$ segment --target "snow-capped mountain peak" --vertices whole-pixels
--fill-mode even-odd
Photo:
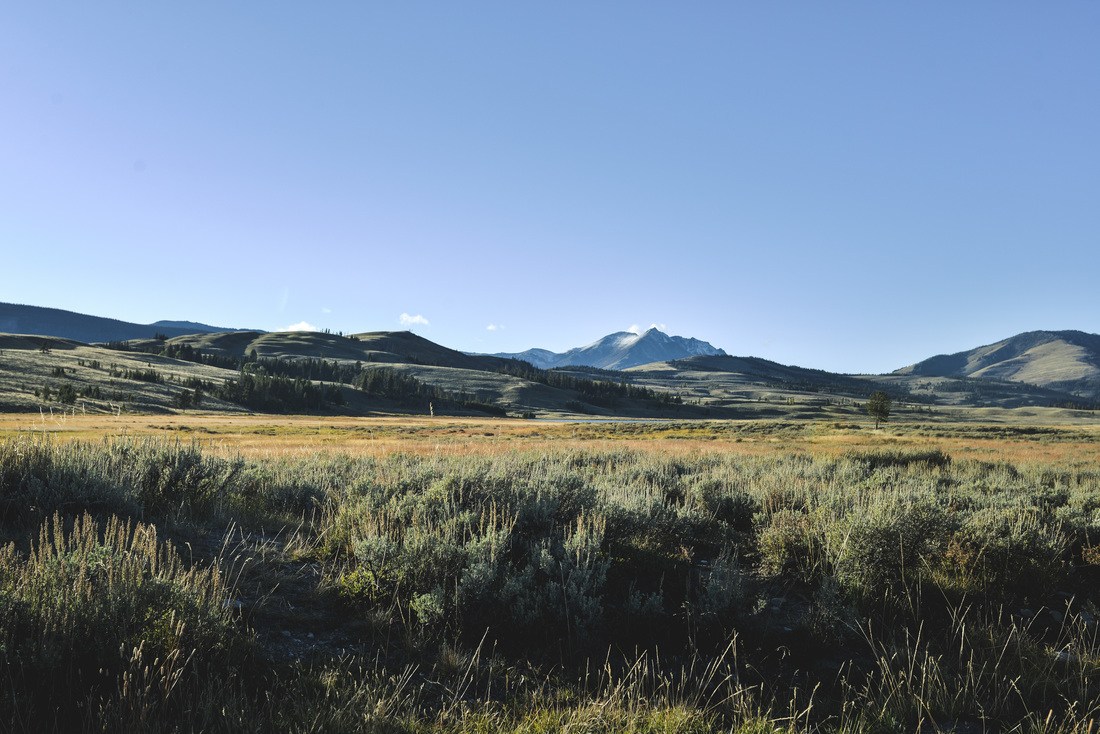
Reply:
[[[540,349],[534,349],[519,353],[506,353],[494,355],[509,358],[523,359],[543,368],[567,366],[591,366],[606,369],[625,369],[644,364],[667,361],[700,355],[725,356],[725,352],[704,341],[666,334],[654,326],[640,334],[628,331],[612,333],[583,347],[574,348],[562,353],[555,353]]]

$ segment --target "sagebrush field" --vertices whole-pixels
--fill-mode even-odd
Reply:
[[[16,731],[575,732],[1093,732],[1100,712],[1100,472],[1093,429],[969,424],[901,425],[876,433],[865,426],[804,423],[586,423],[388,419],[374,420],[213,416],[49,419],[6,415],[0,429],[0,528],[9,544],[0,555],[0,728]]]

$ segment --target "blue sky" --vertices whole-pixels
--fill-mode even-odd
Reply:
[[[134,320],[187,319],[228,326],[276,329],[301,322],[351,332],[410,327],[436,342],[471,351],[565,350],[632,325],[663,324],[669,332],[708,340],[731,353],[838,371],[876,372],[1038,328],[1100,331],[1096,281],[1100,268],[1100,7],[1095,2],[769,3],[118,3],[16,3],[0,25],[0,299]]]

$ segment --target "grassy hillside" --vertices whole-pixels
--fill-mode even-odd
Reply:
[[[1078,331],[1036,331],[1021,334],[998,342],[955,354],[937,356],[898,370],[895,374],[947,377],[970,377],[1024,383],[1074,394],[1080,398],[1093,399],[1100,398],[1100,336]]]
[[[286,359],[310,358],[350,362],[420,364],[467,369],[486,369],[501,361],[492,357],[473,357],[442,346],[407,331],[401,332],[371,332],[346,336],[316,332],[244,332],[213,334],[196,334],[169,339],[168,344],[188,344],[207,353],[233,357],[246,357],[254,350],[259,357]]]
[[[190,388],[188,380],[200,380],[218,385],[240,378],[238,370],[135,351],[118,351],[71,341],[38,337],[4,336],[0,338],[0,410],[15,411],[116,412],[159,412],[180,411],[179,395]],[[701,383],[716,396],[697,405],[658,405],[646,400],[622,399],[593,405],[583,393],[492,371],[401,362],[362,362],[362,370],[389,370],[469,400],[499,406],[516,415],[531,413],[543,416],[617,416],[683,418],[760,417],[816,417],[827,400],[817,395],[772,392],[769,399],[751,400],[728,397],[725,385],[713,380]],[[262,359],[304,360],[309,355],[326,354],[336,360],[348,339],[329,335],[304,334],[275,339],[265,334],[234,333],[170,340],[164,344],[192,343],[221,356],[248,354],[254,347]],[[347,404],[329,410],[341,414],[404,412],[428,414],[430,398],[407,401],[367,396],[349,384],[343,391]],[[639,384],[650,384],[654,389],[690,397],[697,390],[681,380],[651,381],[636,377]],[[245,407],[216,397],[209,389],[198,410],[239,412]],[[565,375],[587,380],[604,380],[617,384],[620,379],[615,373],[580,371]],[[859,415],[854,400],[832,407],[831,415],[839,418]],[[477,412],[436,399],[433,407],[438,414]],[[73,402],[58,401],[58,391],[68,384],[77,395]],[[132,377],[152,371],[158,379],[154,382]],[[157,350],[163,344],[150,342],[144,345]]]
[[[854,396],[866,395],[878,388],[865,379],[818,370],[784,365],[760,358],[721,355],[717,356],[698,356],[666,363],[660,363],[633,368],[630,372],[642,372],[648,374],[673,374],[681,376],[725,375],[736,376],[745,384],[774,389],[778,388],[808,392],[824,391],[839,394],[847,393]]]
[[[282,394],[264,402],[242,399],[271,384],[257,386],[265,377],[243,376],[238,370],[133,350],[125,351],[54,338],[0,335],[0,410],[11,412],[78,413],[160,413],[196,410],[234,413],[270,410],[308,413],[359,414],[408,410],[392,401],[372,399],[350,386],[339,387],[341,402],[318,405],[318,396],[327,384],[316,381],[306,381],[315,400],[310,403]],[[229,386],[249,382],[249,395],[223,395]],[[294,389],[294,380],[286,378],[273,387],[286,391]]]
[[[71,340],[5,335],[0,356],[0,408],[6,410],[60,409],[90,411],[203,409],[348,414],[395,412],[457,414],[509,412],[514,415],[680,418],[750,418],[850,420],[862,416],[862,404],[873,390],[886,389],[895,399],[895,415],[929,416],[946,407],[1005,408],[1078,405],[1081,400],[1066,393],[1015,382],[985,378],[926,377],[921,375],[853,376],[783,365],[757,358],[713,356],[646,365],[621,372],[582,367],[545,371],[512,360],[464,355],[407,332],[375,332],[352,336],[307,332],[286,333],[230,332],[128,342],[123,351],[85,345]],[[362,391],[364,376],[378,369],[403,377],[384,390]],[[199,389],[203,394],[200,406],[188,405],[184,392]]]
[[[172,338],[166,342],[170,345],[187,344],[205,353],[227,357],[246,358],[254,351],[260,357],[279,359],[313,358],[330,360],[355,361],[364,359],[365,351],[355,341],[345,337],[317,332],[284,332],[268,333],[251,331],[219,334],[195,334]]]
[[[189,379],[220,384],[236,375],[233,371],[143,353],[123,352],[63,339],[0,334],[0,408],[6,411],[109,412],[164,412],[175,408],[181,393],[191,389]],[[235,412],[242,408],[208,395],[199,407],[204,409]],[[67,386],[75,396],[71,401],[59,399],[59,395]]]
[[[502,362],[499,358],[488,356],[472,356],[437,344],[407,331],[399,332],[369,332],[354,335],[376,361],[408,362],[467,369],[491,369]]]
[[[938,405],[953,406],[1015,408],[1053,406],[1074,406],[1095,408],[1097,401],[1080,397],[1068,392],[1015,381],[994,379],[986,377],[961,378],[902,375],[884,375],[867,377],[872,383],[908,392],[914,399]]]
[[[556,385],[555,374],[530,369],[515,361],[489,356],[469,356],[407,332],[372,332],[347,336],[310,332],[278,333],[271,334],[250,332],[194,335],[167,340],[165,347],[189,346],[208,354],[243,359],[254,353],[260,359],[301,360],[330,360],[353,366],[358,370],[389,369],[455,395],[463,395],[474,401],[497,406],[515,413],[649,416],[702,415],[692,406],[679,406],[674,409],[639,399],[599,400],[571,386]],[[602,372],[592,375],[577,373],[577,379],[589,383],[594,380],[617,384],[631,378],[621,373]],[[417,412],[428,412],[427,400],[416,403]]]
[[[7,335],[0,337],[0,409],[8,411],[161,412],[196,408],[203,410],[353,414],[383,413],[496,414],[501,413],[555,415],[584,414],[613,415],[692,414],[665,410],[646,401],[626,399],[608,403],[569,387],[555,387],[519,376],[474,367],[502,367],[506,360],[470,358],[407,333],[366,335],[363,340],[310,332],[282,334],[238,332],[196,335],[162,341],[150,340],[129,342],[125,350],[86,345],[69,340]],[[364,391],[362,379],[378,370],[403,377],[387,390]],[[190,347],[186,361],[158,353]],[[301,393],[338,390],[339,401]],[[197,388],[203,394],[197,406],[187,401]],[[423,364],[427,360],[449,363],[445,366]],[[276,388],[282,391],[265,398],[257,392],[271,393]]]
[[[949,406],[995,407],[1008,408],[1058,406],[1081,401],[1066,392],[1016,382],[987,378],[956,378],[919,376],[911,374],[876,375],[845,375],[781,364],[754,357],[706,356],[636,367],[628,371],[641,384],[677,391],[691,402],[713,407],[746,410],[768,410],[774,415],[782,414],[784,405],[797,408],[804,417],[814,417],[814,412],[821,414],[850,412],[851,406],[860,405],[875,390],[884,390],[892,396],[898,407],[908,406],[917,411]]]

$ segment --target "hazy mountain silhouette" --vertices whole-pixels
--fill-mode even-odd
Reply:
[[[139,324],[52,308],[6,303],[0,303],[0,333],[27,334],[60,337],[88,343],[151,338],[159,334],[169,337],[193,333],[231,331],[231,329],[184,321],[159,321],[153,324]]]

